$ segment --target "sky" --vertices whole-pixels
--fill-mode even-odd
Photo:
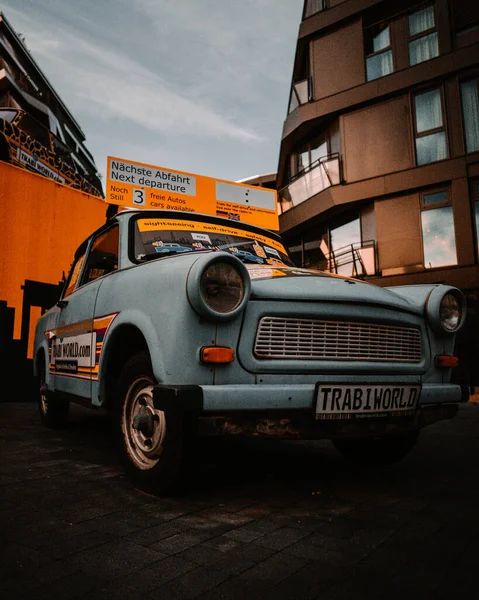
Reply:
[[[86,143],[105,182],[107,155],[232,181],[277,171],[282,127],[287,111],[294,55],[304,0],[0,0],[0,9],[16,32],[22,35],[34,59],[84,132]]]

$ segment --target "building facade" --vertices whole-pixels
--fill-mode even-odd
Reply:
[[[458,286],[466,293],[470,325],[458,343],[463,359],[459,377],[468,384],[479,385],[479,345],[478,341],[479,281],[479,2],[475,0],[436,0],[424,3],[413,0],[306,0],[299,30],[288,112],[283,129],[277,177],[281,231],[298,265],[319,268],[336,273],[361,277],[382,286],[442,282]]]
[[[76,121],[36,63],[21,37],[15,32],[3,13],[0,12],[0,160],[5,161],[53,179],[61,183],[100,197],[104,196],[101,181],[93,158],[85,145],[85,135]]]

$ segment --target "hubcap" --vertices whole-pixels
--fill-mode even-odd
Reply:
[[[155,409],[153,403],[153,385],[151,380],[145,377],[134,382],[129,390],[125,400],[122,418],[122,427],[129,455],[137,467],[143,470],[151,469],[156,465],[163,450],[163,443],[166,432],[166,419],[163,411]]]

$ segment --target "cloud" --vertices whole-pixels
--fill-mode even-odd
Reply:
[[[130,157],[142,161],[233,180],[276,170],[282,127],[286,112],[297,31],[301,18],[303,0],[246,0],[239,2],[219,0],[51,0],[2,0],[2,9],[15,30],[24,34],[33,57],[86,134],[87,145],[101,165],[106,155]]]
[[[29,30],[27,43],[34,56],[38,56],[38,62],[48,61],[51,70],[55,71],[55,77],[75,100],[69,104],[80,106],[84,112],[121,123],[129,121],[151,132],[173,135],[192,135],[217,138],[231,138],[243,142],[259,142],[262,138],[258,133],[246,127],[242,127],[208,107],[200,98],[191,98],[183,94],[164,78],[123,54],[120,47],[108,48],[67,31],[56,30],[47,37],[24,17],[24,26]]]

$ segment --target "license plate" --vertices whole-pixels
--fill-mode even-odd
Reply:
[[[421,385],[396,385],[392,384],[372,385],[354,385],[318,384],[316,392],[316,419],[344,419],[393,416],[406,416],[415,413],[420,393]]]

